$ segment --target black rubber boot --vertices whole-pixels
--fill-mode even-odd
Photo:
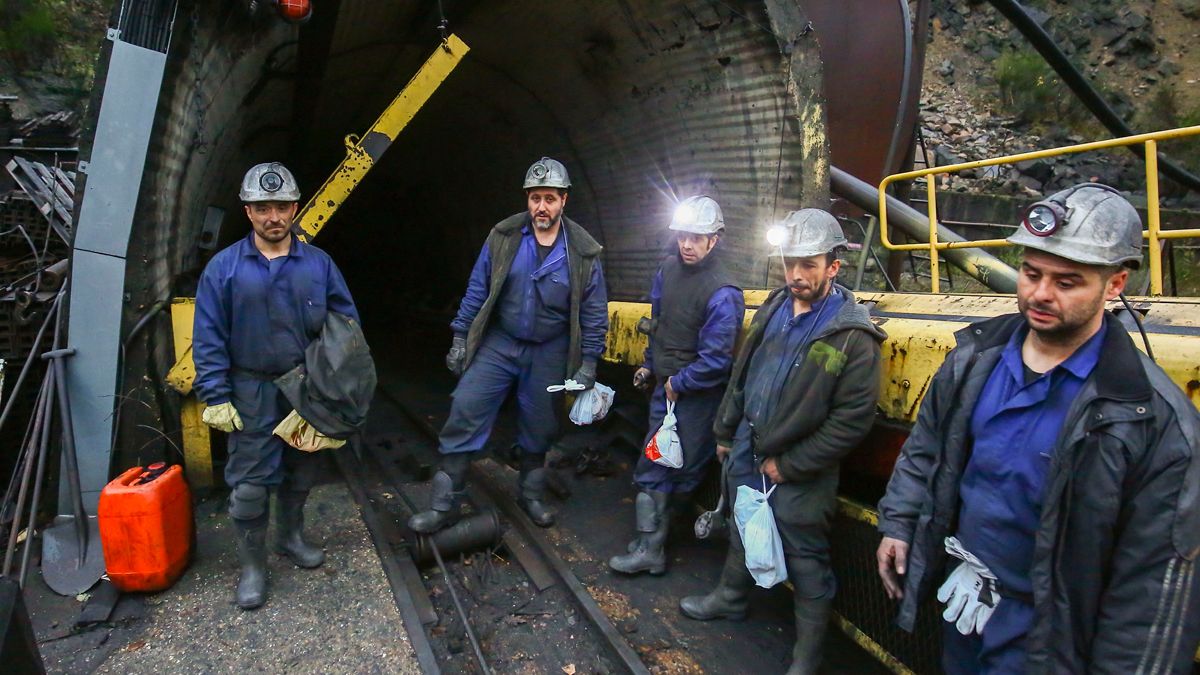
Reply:
[[[238,556],[241,567],[240,575],[236,591],[236,604],[243,610],[256,609],[265,603],[268,574],[266,561],[267,555],[266,539],[267,535],[268,516],[265,514],[253,520],[243,520],[233,519],[238,540]]]
[[[821,663],[824,638],[832,606],[832,599],[826,598],[815,599],[795,597],[795,618],[797,638],[793,651],[793,661],[787,672],[788,675],[815,675]]]
[[[321,566],[325,559],[325,553],[322,548],[311,545],[305,541],[303,534],[304,517],[303,510],[308,493],[289,493],[279,492],[277,498],[277,507],[275,515],[276,532],[273,541],[273,549],[277,554],[285,556],[298,567],[309,569]]]
[[[669,531],[671,494],[657,491],[641,491],[636,498],[635,509],[638,530],[641,534],[635,542],[635,549],[628,554],[615,556],[610,559],[608,564],[614,571],[626,574],[634,574],[645,572],[658,576],[666,572],[665,542]]]
[[[733,533],[723,570],[717,587],[707,595],[685,597],[680,602],[681,613],[690,618],[705,621],[723,618],[733,620],[742,620],[745,616],[748,603],[748,593],[754,584],[753,577],[746,568],[744,550],[737,534]]]
[[[518,488],[520,493],[519,503],[534,524],[544,528],[552,526],[555,521],[555,512],[543,503],[547,479],[547,470],[544,466],[545,456],[528,453],[522,453]]]
[[[472,453],[455,453],[443,455],[441,467],[432,480],[431,509],[412,515],[408,522],[409,528],[420,534],[432,534],[457,522],[461,517],[461,503],[465,493],[466,478],[470,465]]]

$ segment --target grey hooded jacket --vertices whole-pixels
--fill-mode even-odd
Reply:
[[[1036,618],[1027,640],[1027,673],[1189,673],[1200,633],[1200,581],[1196,581],[1194,568],[1200,545],[1200,415],[1190,401],[1156,364],[1136,350],[1126,330],[1111,314],[1105,314],[1107,330],[1100,361],[1070,407],[1050,466],[1031,574]],[[974,406],[1009,337],[1025,320],[1019,315],[1006,315],[971,325],[956,333],[957,345],[935,375],[878,510],[881,534],[910,543],[898,624],[911,632],[919,606],[947,576],[943,538],[956,532],[961,478],[970,455],[969,424]]]

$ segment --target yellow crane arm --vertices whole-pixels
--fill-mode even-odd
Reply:
[[[329,221],[334,213],[382,156],[400,133],[458,64],[470,48],[453,33],[440,45],[362,137],[351,134],[345,138],[346,156],[338,167],[312,196],[297,217],[297,223],[306,241],[316,236]]]

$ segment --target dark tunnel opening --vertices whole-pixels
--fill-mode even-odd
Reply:
[[[770,215],[795,207],[799,140],[774,37],[761,27],[769,21],[761,8],[749,5],[741,12],[713,3],[666,3],[645,17],[618,2],[607,8],[573,8],[553,30],[536,34],[536,48],[521,47],[520,35],[545,18],[539,7],[517,3],[479,3],[461,14],[453,26],[472,50],[404,131],[315,242],[335,256],[371,323],[398,324],[411,309],[444,310],[453,307],[490,225],[525,206],[521,180],[528,165],[545,154],[565,161],[574,182],[567,211],[603,244],[611,298],[633,300],[643,296],[666,240],[666,226],[677,199],[700,193],[713,194],[723,205],[729,232],[724,244],[743,284],[761,287],[766,260],[755,245]],[[272,150],[295,166],[307,196],[340,160],[344,133],[361,133],[413,72],[436,41],[431,21],[424,21],[408,36],[415,44],[331,48],[306,137]],[[244,167],[231,162],[213,185],[229,191],[208,198],[228,202]],[[247,223],[232,204],[222,234],[223,244],[245,234]],[[245,152],[263,161],[273,154]]]
[[[539,3],[446,2],[452,30],[472,48],[313,242],[331,253],[347,279],[376,349],[400,350],[404,358],[439,361],[450,335],[447,325],[487,232],[495,222],[526,207],[521,182],[528,165],[545,154],[564,161],[574,182],[566,212],[601,241],[610,300],[638,300],[644,296],[668,239],[666,227],[677,199],[707,193],[722,203],[727,229],[721,246],[739,283],[762,288],[768,267],[761,239],[775,217],[824,196],[812,192],[814,159],[827,161],[819,97],[801,111],[788,72],[767,3],[687,0],[643,6],[630,3],[578,3],[549,12]],[[236,193],[243,172],[254,163],[279,159],[294,168],[306,200],[344,157],[346,134],[363,134],[438,44],[435,3],[371,3],[343,0],[322,5],[337,17],[300,29],[280,22],[250,23],[234,8],[205,13],[197,2],[180,5],[192,29],[175,35],[130,246],[126,325],[132,325],[160,299],[193,295],[196,279],[213,251],[197,247],[210,208],[224,209],[218,250],[249,233]],[[176,429],[179,402],[160,380],[174,362],[169,320],[161,319],[126,355],[126,398],[148,404],[126,406],[113,466],[127,466],[157,452],[169,457],[173,448],[146,428]],[[818,49],[814,40],[793,46],[798,51]]]

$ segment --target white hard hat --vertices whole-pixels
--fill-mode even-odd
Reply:
[[[1030,206],[1026,211],[1022,224],[1007,241],[1080,263],[1092,265],[1126,265],[1136,269],[1141,265],[1143,240],[1141,220],[1135,208],[1114,188],[1096,183],[1084,183],[1054,194]]]
[[[717,202],[708,196],[693,196],[682,201],[675,210],[669,229],[675,231],[687,232],[696,234],[709,235],[720,232],[725,226],[721,209]]]
[[[246,203],[272,201],[285,202],[295,202],[300,200],[300,193],[297,182],[292,174],[283,164],[276,162],[269,162],[256,165],[249,170],[243,178],[239,195],[242,202]]]
[[[847,246],[848,242],[837,219],[827,211],[814,208],[806,208],[788,213],[781,227],[768,232],[769,241],[780,246],[783,257],[809,257],[833,252],[838,248]]]
[[[523,189],[545,188],[570,189],[571,183],[566,168],[561,162],[548,157],[543,157],[528,168],[524,182]]]

